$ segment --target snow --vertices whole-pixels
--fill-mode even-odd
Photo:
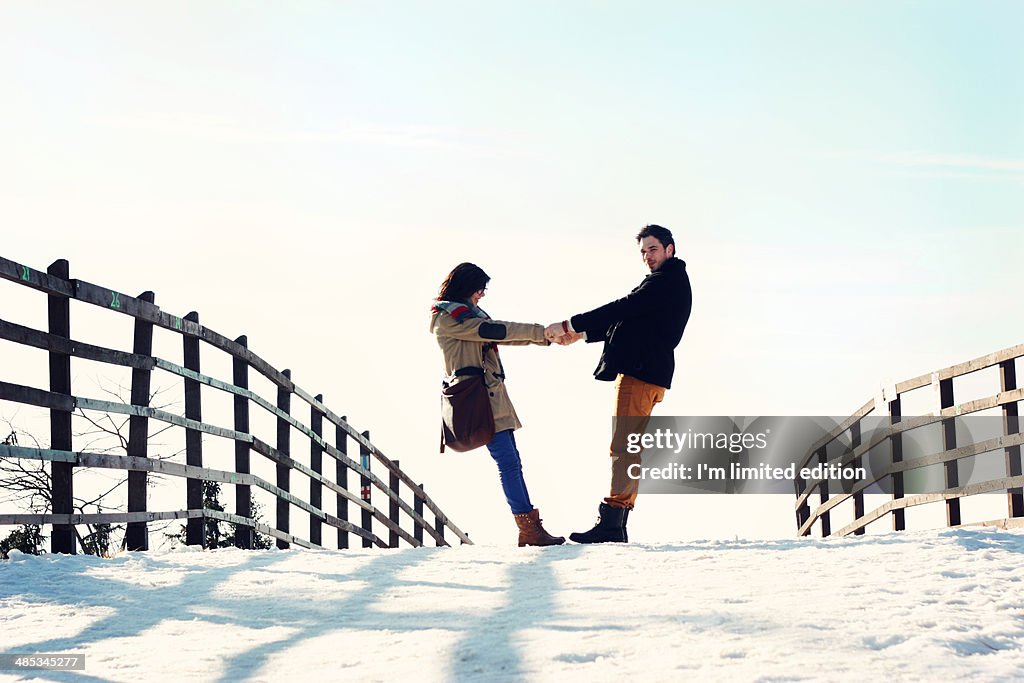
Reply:
[[[910,532],[849,539],[691,542],[538,548],[472,546],[392,550],[306,551],[179,550],[121,554],[113,558],[17,554],[0,565],[0,652],[85,654],[86,670],[77,672],[0,672],[0,680],[118,681],[245,680],[371,681],[672,680],[862,680],[866,678],[1012,680],[1024,676],[1024,533],[981,529]]]

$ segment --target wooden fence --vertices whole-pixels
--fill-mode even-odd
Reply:
[[[826,483],[821,480],[796,480],[796,516],[799,535],[809,535],[817,522],[821,536],[863,534],[868,524],[891,514],[892,530],[905,530],[907,508],[944,501],[947,526],[962,526],[960,499],[972,495],[1005,491],[1007,510],[1006,518],[974,521],[971,525],[1024,526],[1024,497],[1022,493],[1021,445],[1024,441],[1019,422],[1018,404],[1024,397],[1024,388],[1017,387],[1016,360],[1024,355],[1024,345],[1018,345],[963,363],[899,383],[864,405],[827,436],[812,447],[797,469],[812,463],[831,464],[859,467],[868,453],[880,445],[888,445],[891,455],[890,463],[882,469],[871,468],[868,481],[860,481],[848,492],[830,497]],[[1002,415],[1002,433],[1000,437],[958,446],[956,418],[998,408]],[[987,397],[956,404],[953,388],[954,379],[997,366],[999,374],[999,389]],[[1001,449],[1005,460],[1005,476],[961,485],[960,466],[963,460]],[[914,430],[937,424],[941,425],[942,450],[904,461],[904,438]],[[904,476],[908,471],[939,464],[944,468],[945,489],[936,492],[905,495]],[[930,386],[935,393],[938,404],[931,415],[903,418],[902,398],[909,392]],[[891,476],[891,499],[869,512],[865,511],[865,490],[878,483]],[[852,500],[854,521],[832,532],[831,510]],[[872,431],[870,442],[862,442],[862,422],[870,415],[883,416],[887,414],[887,428]],[[829,459],[827,447],[842,438],[841,454]],[[811,498],[817,490],[819,504],[811,510]]]
[[[235,545],[251,549],[255,530],[275,538],[278,546],[324,547],[323,526],[336,528],[338,548],[349,548],[349,534],[360,537],[363,547],[398,547],[401,541],[420,547],[426,532],[437,545],[446,545],[446,528],[464,544],[471,541],[416,483],[370,441],[369,431],[360,433],[324,405],[321,395],[314,396],[293,383],[289,370],[279,371],[248,349],[245,335],[232,340],[200,324],[196,311],[179,318],[156,307],[152,291],[136,297],[70,277],[68,261],[58,259],[45,273],[0,257],[0,278],[47,294],[48,331],[35,330],[0,318],[0,339],[49,351],[49,390],[0,381],[0,399],[48,409],[50,418],[50,449],[0,444],[1,457],[50,461],[52,484],[51,514],[0,514],[0,524],[53,524],[51,542],[53,552],[75,553],[75,524],[126,523],[126,548],[145,551],[149,544],[149,521],[186,519],[186,543],[202,545],[204,518],[236,524]],[[77,466],[128,471],[127,512],[74,514],[72,472]],[[73,340],[69,305],[72,298],[134,319],[133,349],[130,353]],[[76,410],[128,415],[129,431],[126,456],[73,451],[72,414]],[[71,358],[84,359],[131,369],[131,403],[76,397],[72,390]],[[186,479],[185,510],[147,511],[147,477],[150,472]],[[153,458],[148,454],[150,420],[185,428],[185,464]],[[150,406],[151,376],[155,368],[172,374],[184,381],[184,416]],[[232,395],[234,422],[232,429],[202,421],[201,387]],[[234,441],[235,467],[230,471],[206,468],[203,463],[204,436]],[[202,374],[200,358],[203,346],[230,355],[234,373],[231,384]],[[203,508],[203,481],[234,486],[236,503],[234,514]],[[153,356],[153,327],[171,331],[182,337],[183,365]],[[276,417],[277,432],[275,446],[259,438],[250,431],[250,409],[254,405]],[[253,486],[276,497],[276,526],[258,523],[251,507]],[[275,404],[249,389],[250,370],[255,370],[277,386]],[[252,453],[276,463],[276,481],[272,482],[251,474]],[[293,427],[309,442],[308,466],[297,461],[291,439]],[[292,511],[309,514],[308,539],[290,533]],[[308,479],[308,496],[298,495],[293,474]],[[308,423],[297,417],[293,398],[309,413]],[[349,491],[349,473],[359,477],[359,494]],[[335,494],[334,514],[328,512],[324,491]],[[386,541],[374,533],[374,521],[389,532]],[[350,441],[359,448],[359,462],[349,456]],[[383,495],[386,511],[377,506],[374,488]],[[323,434],[325,424],[334,427],[333,441]],[[332,471],[323,469],[325,455],[336,464]],[[349,510],[359,510],[359,521],[350,521]],[[426,509],[435,517],[430,525],[423,516]],[[412,530],[401,528],[402,513]]]

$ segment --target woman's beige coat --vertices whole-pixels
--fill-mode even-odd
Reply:
[[[490,401],[495,423],[495,432],[522,427],[507,393],[504,382],[504,374],[498,351],[498,345],[548,344],[544,336],[544,326],[539,324],[509,322],[479,318],[468,318],[459,323],[446,312],[433,312],[429,329],[435,335],[443,355],[444,369],[449,382],[463,381],[465,377],[451,379],[456,370],[466,367],[484,367],[484,379],[489,391]],[[482,325],[489,338],[480,335]]]

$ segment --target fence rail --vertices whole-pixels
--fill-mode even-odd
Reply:
[[[822,536],[864,534],[867,525],[889,515],[893,530],[906,530],[906,509],[931,503],[944,502],[947,526],[962,526],[961,499],[972,495],[1006,491],[1007,517],[1000,519],[980,520],[969,523],[1009,527],[1024,526],[1024,478],[1022,474],[1021,447],[1024,442],[1019,420],[1019,402],[1024,400],[1024,388],[1017,386],[1016,361],[1024,356],[1024,345],[1018,345],[896,384],[863,406],[809,450],[797,469],[811,462],[857,467],[872,450],[882,446],[890,448],[890,464],[882,468],[871,468],[870,480],[858,482],[848,492],[830,497],[825,480],[797,480],[795,509],[798,535],[810,535],[816,523]],[[956,418],[998,408],[1002,417],[1002,436],[959,446]],[[989,396],[957,404],[954,398],[954,379],[993,367],[999,368],[999,390]],[[960,483],[960,465],[965,459],[1000,450],[1004,452],[1005,476],[964,485]],[[942,450],[904,460],[903,438],[915,430],[936,424],[941,426]],[[907,472],[932,465],[942,465],[946,488],[936,492],[905,495],[904,476]],[[916,417],[902,417],[902,401],[905,394],[929,386],[933,387],[938,404],[932,414]],[[865,512],[865,491],[891,477],[891,500],[870,511]],[[869,442],[862,442],[861,424],[871,414],[888,416],[888,428],[875,433]],[[833,533],[831,514],[837,507],[853,501],[854,520]],[[850,445],[830,459],[827,449],[841,438]],[[811,509],[811,499],[817,491],[818,505]]]
[[[202,545],[204,518],[236,524],[235,545],[251,549],[254,530],[275,538],[278,546],[324,547],[323,525],[337,529],[337,548],[349,548],[349,533],[360,538],[363,546],[398,547],[401,540],[412,546],[423,545],[424,531],[439,545],[447,545],[445,529],[465,544],[470,538],[456,526],[418,484],[371,442],[369,432],[360,432],[324,404],[322,395],[312,395],[292,382],[290,370],[278,370],[250,350],[245,335],[232,340],[200,324],[196,311],[181,317],[160,310],[151,291],[135,297],[70,277],[68,261],[58,259],[44,273],[0,256],[0,278],[47,294],[48,330],[44,331],[0,319],[0,339],[49,352],[49,389],[0,381],[0,400],[47,409],[50,416],[50,449],[0,444],[0,457],[50,462],[52,485],[52,512],[44,514],[0,514],[0,524],[53,524],[52,551],[75,553],[74,524],[125,523],[127,549],[148,550],[148,522],[185,519],[187,544]],[[70,300],[87,303],[135,319],[132,353],[74,340],[71,335]],[[128,471],[127,512],[74,513],[73,468],[100,468]],[[129,431],[126,456],[73,450],[72,415],[76,410],[128,415]],[[132,370],[130,404],[79,396],[72,392],[71,358],[95,361]],[[186,480],[185,510],[147,511],[147,485],[150,472]],[[185,464],[148,457],[150,421],[185,429]],[[176,376],[184,383],[184,415],[149,406],[152,372],[157,369]],[[231,428],[203,421],[202,387],[232,396],[234,421]],[[203,435],[234,442],[235,466],[233,471],[203,467]],[[232,383],[220,380],[201,372],[201,343],[232,358]],[[234,486],[236,506],[233,514],[203,506],[203,481]],[[181,336],[183,365],[153,355],[154,326]],[[254,404],[275,418],[277,428],[274,446],[256,436],[250,428],[250,407]],[[259,522],[252,513],[252,488],[270,493],[276,501],[274,527]],[[250,369],[256,371],[276,386],[276,401],[270,401],[249,388]],[[252,474],[252,452],[276,465],[274,482]],[[308,539],[290,533],[291,515],[295,508],[309,515]],[[308,466],[296,459],[291,438],[293,429],[309,442]],[[293,486],[293,473],[309,480],[308,496],[298,495]],[[300,400],[310,416],[307,424],[293,412],[292,398]],[[327,513],[323,490],[334,493],[335,514]],[[348,472],[359,474],[359,494],[349,491]],[[375,505],[374,489],[386,498],[386,511]],[[350,441],[359,447],[359,462],[347,455]],[[335,462],[334,474],[323,471],[324,455]],[[333,443],[324,436],[324,422],[335,427]],[[349,520],[350,505],[362,513],[358,524]],[[374,522],[388,531],[387,541],[374,533]],[[402,512],[411,521],[412,531],[401,528]],[[434,515],[433,525],[425,521],[425,509]],[[387,480],[372,470],[384,468]]]

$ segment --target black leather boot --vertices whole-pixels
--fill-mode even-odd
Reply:
[[[628,542],[626,526],[630,509],[614,507],[602,502],[599,506],[599,519],[593,528],[585,532],[575,532],[570,534],[570,540],[579,543]]]

